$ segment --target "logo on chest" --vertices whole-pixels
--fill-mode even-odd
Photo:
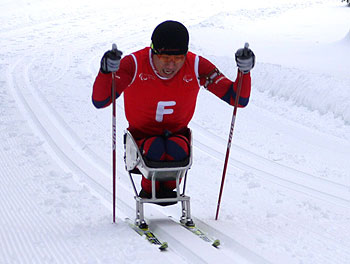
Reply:
[[[191,82],[193,79],[192,75],[186,75],[183,77],[183,81],[185,81],[187,83]]]
[[[151,74],[141,73],[139,75],[140,80],[143,81],[151,80],[155,80],[155,76]]]

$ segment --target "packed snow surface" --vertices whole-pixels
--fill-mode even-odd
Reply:
[[[304,263],[350,263],[350,42],[349,5],[339,0],[291,0],[241,1],[229,0],[175,1],[84,1],[2,0],[0,4],[0,168],[0,263],[261,263],[285,264]],[[247,42],[256,55],[256,65],[252,72],[252,92],[249,106],[238,111],[219,218],[214,220],[233,108],[203,89],[199,95],[195,114],[191,124],[194,141],[194,163],[188,175],[186,192],[191,198],[191,210],[197,225],[222,241],[221,249],[215,249],[167,219],[169,215],[179,219],[180,205],[163,208],[152,205],[145,205],[146,217],[161,239],[169,241],[168,252],[161,252],[127,226],[123,219],[135,217],[132,187],[124,170],[122,136],[127,126],[123,110],[123,97],[117,101],[117,222],[112,224],[111,123],[111,108],[96,110],[91,103],[92,85],[99,69],[100,58],[115,42],[125,55],[149,45],[154,27],[168,18],[185,23],[190,33],[190,50],[209,59],[228,77],[235,80],[237,72],[233,54]]]

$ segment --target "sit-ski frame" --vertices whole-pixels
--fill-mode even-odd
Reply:
[[[136,209],[136,218],[135,223],[142,228],[146,228],[147,225],[144,219],[144,203],[178,202],[181,202],[182,208],[182,215],[180,221],[185,224],[190,226],[193,225],[190,208],[190,197],[185,195],[187,172],[192,164],[192,139],[190,135],[190,151],[188,161],[184,164],[169,162],[155,162],[151,167],[147,165],[133,137],[128,130],[124,135],[124,158],[126,170],[127,170],[135,193]],[[139,195],[132,176],[133,173],[140,173],[145,177],[151,181],[152,187],[152,197],[148,199],[146,198],[141,198]],[[177,197],[169,198],[156,198],[156,181],[168,181],[171,180],[176,180],[176,189]],[[184,178],[182,194],[180,191],[180,179]],[[158,163],[159,167],[153,165]],[[183,165],[181,166],[175,166],[177,165]]]

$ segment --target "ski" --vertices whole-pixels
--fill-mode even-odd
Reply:
[[[159,247],[157,248],[162,251],[166,250],[168,248],[168,244],[167,242],[163,242],[148,228],[150,227],[144,228],[146,229],[141,228],[134,223],[131,219],[127,218],[125,220],[131,228],[135,231],[141,236],[145,236],[146,239],[152,244]]]
[[[218,248],[220,245],[221,244],[219,239],[216,239],[211,237],[206,233],[196,226],[187,226],[186,224],[176,220],[171,216],[169,216],[170,219],[175,222],[179,224],[192,233],[200,238],[206,242],[211,243],[212,246],[216,248]]]

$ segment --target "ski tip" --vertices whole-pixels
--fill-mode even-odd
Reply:
[[[218,248],[220,245],[221,244],[219,239],[217,239],[212,243],[212,247],[213,246],[216,248]]]
[[[167,249],[168,247],[168,243],[167,242],[163,242],[159,248],[162,252],[163,251]]]

